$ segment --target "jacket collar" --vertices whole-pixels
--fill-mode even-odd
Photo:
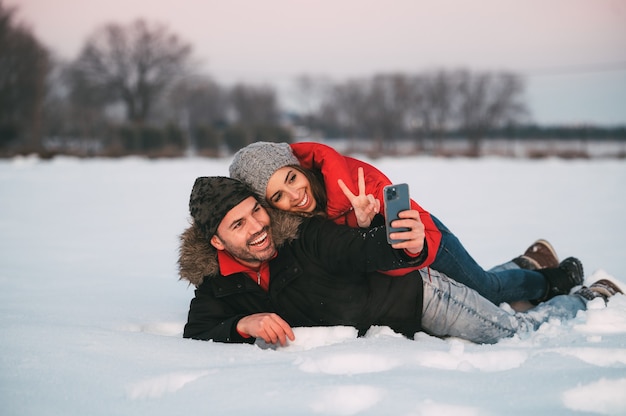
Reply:
[[[220,274],[219,264],[217,256],[217,251],[202,234],[194,222],[180,235],[179,257],[178,261],[179,275],[179,280],[185,280],[197,287],[201,285],[205,276],[214,276]],[[272,235],[277,248],[297,238],[298,236],[298,228],[303,220],[303,218],[283,211],[274,210],[266,207],[271,218]]]

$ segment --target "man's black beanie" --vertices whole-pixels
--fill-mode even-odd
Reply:
[[[241,202],[250,196],[255,197],[254,192],[240,181],[226,177],[198,177],[195,181],[191,194],[189,204],[189,208],[191,215],[195,222],[202,232],[205,238],[210,239],[215,233],[221,221],[229,211]]]

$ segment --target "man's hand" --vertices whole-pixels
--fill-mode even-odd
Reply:
[[[285,346],[287,342],[287,338],[292,341],[296,339],[290,325],[278,315],[274,313],[257,313],[245,317],[239,320],[237,325],[237,329],[240,333],[244,333],[256,338],[262,338],[265,342],[273,344],[280,342],[280,346]]]
[[[404,249],[410,253],[417,254],[423,250],[425,234],[425,228],[420,218],[418,210],[405,210],[398,213],[399,219],[392,221],[392,226],[409,228],[409,231],[391,233],[390,236],[392,239],[405,240],[392,245],[393,248],[398,249]]]
[[[363,168],[359,167],[358,170],[358,189],[359,195],[354,195],[341,179],[338,179],[338,184],[341,189],[352,205],[356,216],[359,227],[364,228],[369,227],[373,218],[380,210],[380,201],[375,198],[372,194],[365,194],[365,184]]]

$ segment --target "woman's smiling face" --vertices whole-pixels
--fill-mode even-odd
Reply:
[[[281,210],[295,212],[303,212],[310,213],[316,208],[316,202],[311,191],[311,186],[307,177],[299,170],[291,166],[285,166],[275,171],[269,179],[266,189],[266,198],[270,205]]]

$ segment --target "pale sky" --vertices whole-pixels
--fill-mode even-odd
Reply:
[[[626,124],[626,0],[316,0],[109,0],[105,2],[92,0],[4,0],[5,4],[19,6],[19,20],[30,25],[41,41],[63,58],[74,59],[88,36],[104,24],[112,22],[127,24],[138,18],[163,24],[194,47],[194,56],[203,62],[203,72],[224,83],[239,81],[252,84],[271,83],[285,92],[295,76],[302,74],[327,75],[337,80],[397,71],[412,73],[430,69],[510,70],[527,76],[527,99],[533,119],[540,123],[573,123]]]

